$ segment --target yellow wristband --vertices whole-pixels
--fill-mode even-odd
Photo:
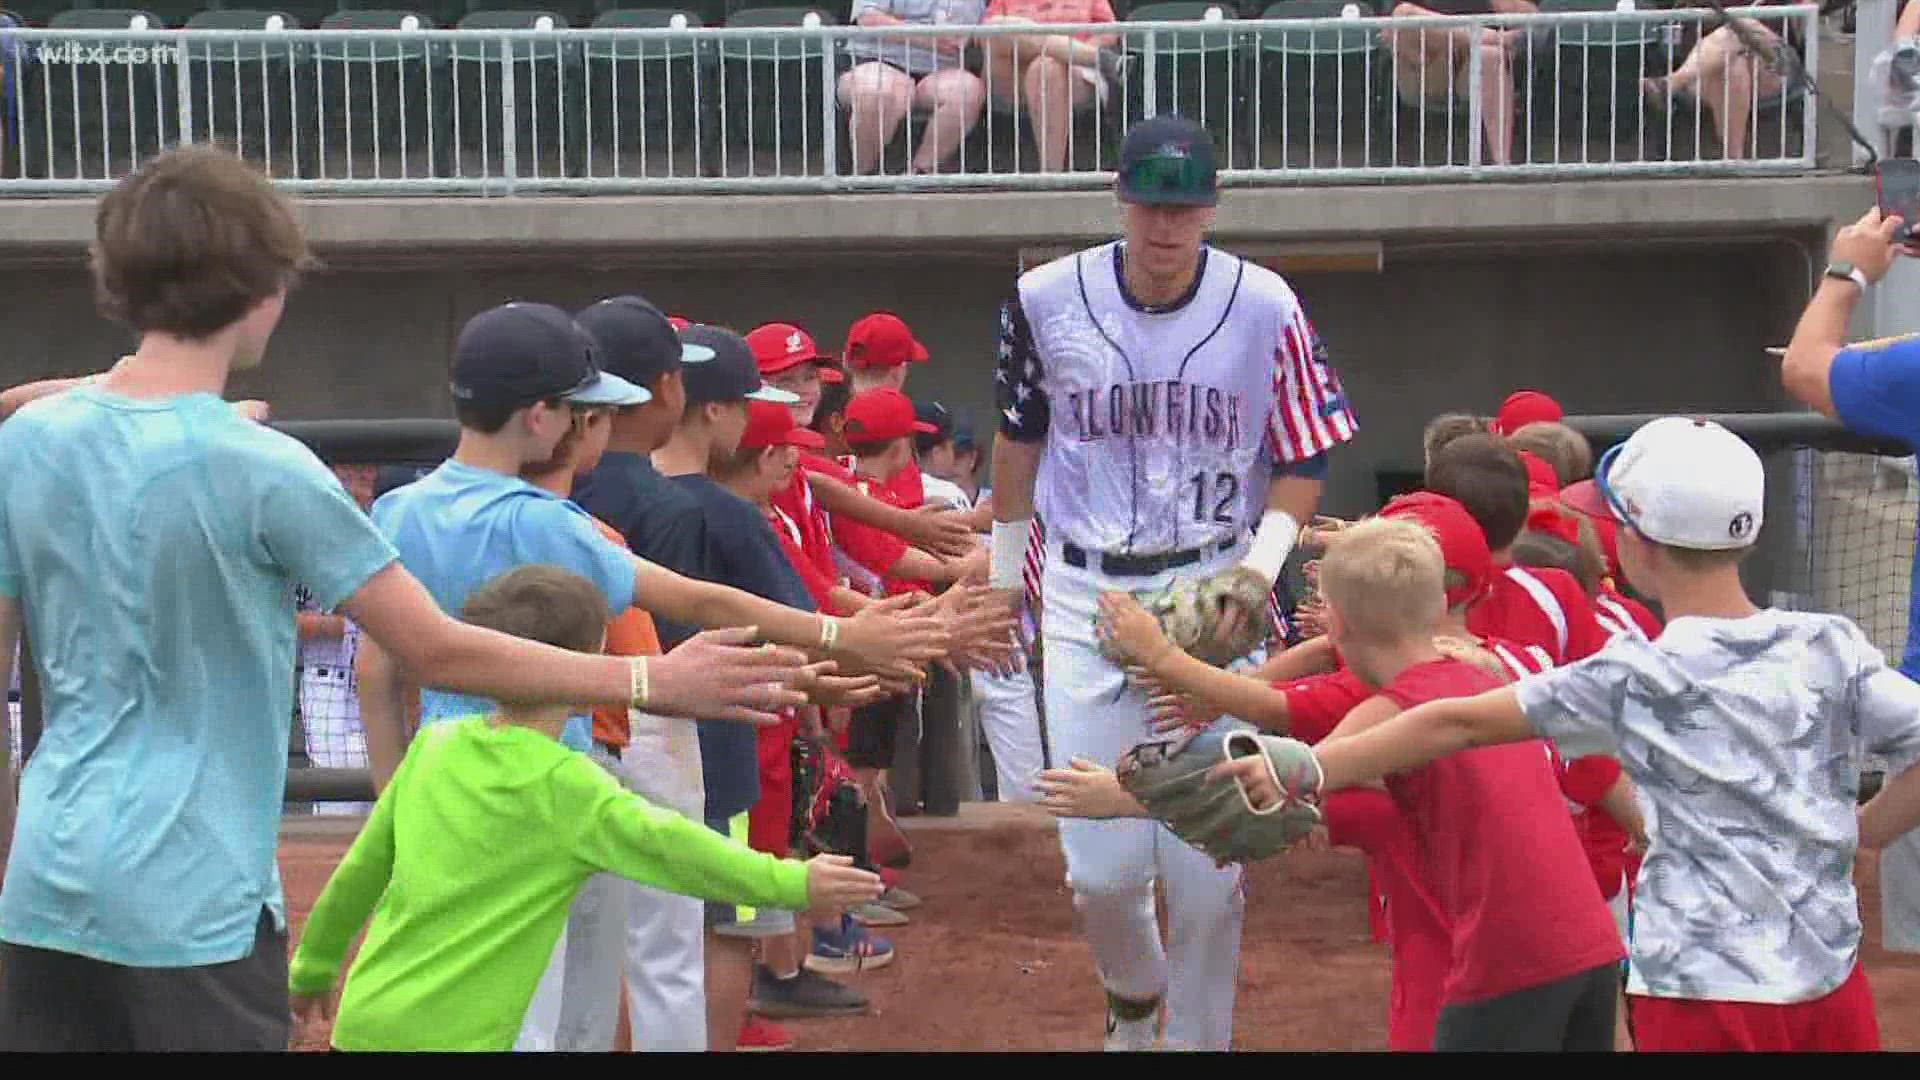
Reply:
[[[645,709],[650,698],[650,682],[646,656],[629,658],[630,678],[630,696],[629,703],[632,708]]]

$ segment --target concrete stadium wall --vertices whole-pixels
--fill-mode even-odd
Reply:
[[[1221,209],[1216,235],[1224,246],[1377,238],[1384,245],[1383,271],[1290,273],[1336,359],[1360,414],[1364,437],[1338,464],[1328,509],[1354,513],[1372,507],[1378,470],[1418,469],[1420,424],[1441,409],[1491,409],[1508,390],[1527,384],[1551,391],[1577,412],[1788,408],[1765,346],[1786,341],[1833,226],[1872,202],[1871,180],[1850,176],[1724,181],[1672,180],[1428,187],[1278,188],[1234,192]],[[1118,226],[1108,194],[537,199],[307,200],[301,207],[328,270],[298,290],[263,370],[238,377],[234,393],[269,398],[284,418],[448,416],[443,367],[461,321],[508,298],[541,299],[575,308],[611,292],[638,291],[689,317],[745,329],[763,320],[796,320],[836,350],[850,321],[873,308],[896,310],[924,337],[935,359],[911,377],[910,392],[941,397],[989,429],[995,306],[1011,286],[1022,245],[1098,243]],[[0,385],[103,368],[129,343],[93,313],[83,261],[92,207],[82,200],[22,200],[0,213]]]

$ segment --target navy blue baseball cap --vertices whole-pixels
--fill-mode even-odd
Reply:
[[[800,399],[792,393],[764,384],[750,346],[743,337],[723,328],[696,323],[680,334],[682,341],[700,348],[709,355],[701,359],[683,358],[681,373],[688,403],[710,403],[754,400],[786,405],[797,403]]]
[[[556,397],[583,406],[623,406],[643,404],[651,400],[651,392],[600,369],[597,342],[564,311],[554,305],[515,301],[482,312],[466,322],[455,344],[450,389],[457,401],[519,408]]]
[[[597,342],[602,370],[643,387],[662,375],[678,371],[683,363],[712,359],[712,349],[684,343],[667,315],[652,303],[639,296],[627,294],[601,300],[576,314],[573,320]]]
[[[1126,132],[1119,152],[1116,186],[1119,197],[1126,203],[1160,206],[1215,206],[1219,200],[1213,138],[1201,124],[1178,115],[1162,114],[1138,122]]]

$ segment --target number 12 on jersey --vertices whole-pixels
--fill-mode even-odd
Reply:
[[[1239,480],[1233,473],[1221,472],[1213,475],[1211,486],[1208,482],[1209,473],[1202,471],[1194,474],[1190,481],[1194,491],[1194,503],[1193,522],[1233,525],[1232,507],[1239,494]],[[1211,519],[1207,516],[1209,487],[1213,494]]]

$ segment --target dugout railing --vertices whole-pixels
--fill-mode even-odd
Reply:
[[[1743,565],[1743,575],[1755,602],[1791,609],[1837,612],[1855,620],[1894,664],[1900,659],[1906,637],[1920,480],[1907,448],[1863,437],[1812,413],[1706,414],[1739,434],[1760,452],[1768,468],[1769,498],[1758,551]],[[450,454],[458,434],[454,423],[442,420],[278,422],[277,428],[308,445],[329,464],[435,464]],[[368,800],[372,793],[369,772],[296,766],[289,769],[285,796],[289,804]],[[1570,416],[1567,422],[1588,436],[1597,456],[1653,417],[1645,415]],[[42,730],[39,701],[30,659],[25,664],[17,734],[20,760],[29,760]],[[291,745],[301,745],[296,708],[289,707]]]

